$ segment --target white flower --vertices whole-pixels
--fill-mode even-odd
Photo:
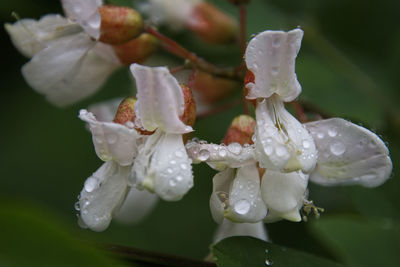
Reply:
[[[223,239],[234,236],[249,236],[263,240],[268,242],[268,237],[267,232],[264,226],[263,222],[253,223],[235,223],[225,219],[221,224],[219,224],[218,228],[215,234],[213,243],[215,244]]]
[[[43,17],[38,21],[30,19],[24,19],[12,25],[6,24],[6,28],[14,44],[21,53],[28,57],[33,58],[23,66],[22,71],[24,77],[28,84],[40,93],[45,95],[51,103],[60,106],[69,105],[94,93],[104,82],[107,78],[120,64],[112,48],[108,45],[97,42],[100,32],[101,19],[98,9],[103,3],[99,0],[82,1],[72,0],[64,0],[62,3],[68,20],[58,15],[48,15]]]
[[[184,97],[181,88],[176,80],[165,67],[158,67],[154,68],[133,64],[131,68],[132,73],[135,78],[137,87],[137,103],[135,107],[137,117],[136,124],[140,125],[146,130],[156,132],[148,137],[136,160],[132,171],[133,183],[139,188],[145,188],[152,192],[156,192],[163,200],[173,201],[181,199],[186,192],[193,186],[193,180],[191,162],[186,152],[182,138],[182,134],[192,131],[191,127],[184,124],[180,118],[184,111]]]

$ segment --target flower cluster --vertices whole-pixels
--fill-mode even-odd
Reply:
[[[80,110],[79,118],[87,123],[92,135],[95,151],[104,164],[85,181],[76,209],[80,211],[80,224],[95,231],[105,231],[114,216],[126,221],[135,221],[147,213],[159,198],[168,201],[179,201],[193,186],[192,164],[205,162],[218,172],[214,177],[210,205],[212,216],[222,227],[217,239],[234,234],[248,234],[267,240],[262,223],[280,220],[301,221],[301,208],[308,202],[308,180],[322,185],[355,184],[371,187],[384,183],[391,173],[392,165],[388,150],[383,141],[371,131],[340,118],[320,120],[302,124],[285,109],[285,103],[295,100],[302,91],[295,72],[295,60],[300,49],[303,32],[300,28],[288,32],[278,31],[264,31],[255,36],[249,43],[245,52],[245,61],[248,72],[244,78],[246,97],[255,106],[255,119],[248,115],[241,115],[234,119],[221,145],[193,139],[186,143],[188,133],[192,132],[196,116],[196,103],[189,87],[179,83],[167,67],[149,67],[139,64],[154,52],[160,39],[165,42],[163,47],[181,56],[185,54],[192,67],[203,72],[192,80],[200,87],[212,87],[207,99],[220,98],[223,94],[212,92],[220,86],[207,86],[216,78],[205,73],[210,65],[152,29],[146,33],[149,26],[144,24],[141,15],[132,9],[106,5],[100,0],[63,0],[62,4],[67,18],[57,15],[48,15],[37,21],[26,19],[5,27],[16,47],[31,60],[23,66],[22,73],[29,85],[44,95],[53,103],[60,106],[71,104],[95,92],[117,67],[128,64],[136,83],[137,95],[121,100],[117,108],[114,102]],[[227,43],[237,38],[237,27],[234,21],[211,5],[201,0],[176,0],[172,1],[149,0],[146,10],[152,23],[166,24],[176,30],[189,29],[206,42]],[[240,5],[248,1],[230,1]],[[227,92],[233,87],[228,83]],[[195,64],[204,63],[201,68]],[[177,13],[176,6],[182,9]]]

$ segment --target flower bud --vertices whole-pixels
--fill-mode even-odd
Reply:
[[[210,43],[221,44],[233,42],[237,36],[238,28],[236,23],[234,19],[221,11],[211,4],[206,2],[203,2],[196,5],[193,9],[190,18],[186,22],[188,28],[192,31],[200,38],[204,41]]]
[[[226,133],[225,137],[222,142],[227,145],[231,143],[236,142],[242,145],[247,144],[253,144],[252,136],[254,135],[255,120],[251,117],[248,115],[240,115],[235,118],[232,122]]]
[[[137,37],[142,33],[144,25],[141,15],[133,9],[126,7],[115,6],[109,5],[105,5],[98,8],[101,16],[101,30],[100,41],[109,44],[120,44],[128,41],[133,39]]]
[[[183,92],[185,105],[184,112],[180,117],[181,121],[187,125],[192,126],[194,125],[196,118],[196,104],[193,95],[192,90],[187,86],[183,84],[181,84],[182,92]],[[183,135],[183,139],[185,143],[188,140],[190,133],[188,133]]]
[[[135,111],[135,105],[137,101],[134,97],[128,97],[123,100],[120,104],[118,108],[117,112],[114,118],[113,122],[124,125],[129,126],[130,123],[140,134],[145,135],[150,135],[154,133],[154,132],[147,131],[136,126],[135,123],[136,116]]]
[[[119,45],[114,45],[113,48],[121,62],[122,63],[128,65],[135,63],[140,63],[147,59],[151,55],[155,52],[159,45],[158,39],[151,35],[143,32],[140,36],[135,39],[129,41]]]
[[[219,78],[205,72],[198,71],[195,76],[194,81],[194,90],[199,93],[201,100],[207,103],[212,103],[216,101],[220,100],[230,93],[236,86],[235,82],[227,79]]]

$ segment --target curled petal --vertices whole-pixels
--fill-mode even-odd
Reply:
[[[385,182],[389,177],[392,171],[392,164],[387,147],[381,139],[374,133],[362,127],[340,118],[333,118],[331,119],[323,120],[307,123],[306,126],[314,138],[319,155],[317,164],[315,169],[310,176],[311,181],[319,184],[326,185],[360,184],[367,187],[373,187],[378,186]]]
[[[259,173],[256,164],[245,166],[238,169],[229,195],[229,206],[225,213],[225,217],[233,221],[240,222],[247,222],[254,223],[262,220],[267,215],[267,209],[261,197]]]
[[[85,110],[81,110],[79,116],[80,119],[88,123],[89,123],[96,152],[100,159],[104,161],[114,160],[123,166],[131,165],[137,154],[140,136],[135,129],[119,124],[111,122],[101,122],[97,120],[93,114]]]
[[[249,236],[257,238],[266,241],[268,241],[267,233],[265,228],[263,222],[253,223],[235,223],[225,219],[218,227],[217,231],[214,238],[214,244],[228,237],[235,236]]]
[[[139,190],[132,187],[129,192],[124,202],[118,212],[116,213],[115,218],[116,221],[124,223],[136,223],[138,222],[148,215],[150,211],[154,208],[158,201],[157,195],[151,193],[145,190]]]
[[[64,11],[68,18],[74,21],[77,21],[86,32],[94,38],[98,39],[100,35],[101,17],[98,8],[103,4],[103,0],[61,0]]]
[[[128,185],[128,180],[130,168],[128,167],[122,167],[112,161],[110,161],[105,163],[90,177],[85,182],[84,187],[80,194],[79,202],[80,210],[80,218],[86,226],[95,231],[104,231],[109,225],[113,216],[124,200],[129,188]]]
[[[182,90],[176,79],[172,76],[166,67],[147,67],[137,64],[133,64],[131,67],[131,71],[136,80],[137,90],[137,98],[138,100],[135,109],[137,109],[137,115],[140,120],[140,122],[146,130],[151,131],[159,128],[166,132],[183,134],[192,131],[191,127],[184,124],[179,117],[184,113],[184,98]]]
[[[261,184],[262,196],[264,202],[267,206],[269,211],[274,217],[278,217],[292,221],[301,221],[301,217],[298,210],[302,207],[306,193],[308,181],[308,175],[298,172],[285,173],[267,170],[263,176]]]
[[[256,126],[256,138],[255,145],[257,158],[260,162],[260,167],[275,170],[279,170],[289,172],[300,170],[307,173],[314,169],[317,159],[317,151],[312,136],[308,133],[307,129],[284,108],[284,103],[275,97],[271,98],[258,103],[256,110],[257,125]]]
[[[92,113],[94,113],[93,114],[97,120],[104,122],[112,122],[117,112],[119,105],[123,99],[124,98],[115,98],[109,100],[94,104],[93,104],[88,107],[88,111]]]
[[[29,58],[33,57],[37,53],[43,49],[53,41],[58,38],[80,32],[81,28],[74,23],[72,23],[65,18],[59,15],[50,14],[43,17],[38,21],[31,19],[23,19],[13,24],[5,24],[5,28],[10,36],[13,43],[20,53]]]
[[[297,79],[295,72],[295,60],[300,48],[303,35],[303,30],[297,29],[288,32],[278,31],[265,31],[255,36],[249,43],[246,50],[245,57],[247,68],[254,74],[255,78],[254,82],[247,83],[246,87],[249,91],[247,98],[251,99],[260,98],[267,98],[276,93],[283,101],[292,101],[301,93],[301,87]]]
[[[228,208],[229,202],[228,202],[231,185],[235,177],[236,169],[228,168],[225,170],[217,173],[213,178],[213,191],[211,195],[210,202],[210,208],[212,216],[215,221],[220,224],[224,219],[224,209]]]
[[[149,136],[145,144],[135,161],[133,171],[134,181],[139,188],[143,187],[154,192],[163,199],[169,201],[176,201],[181,199],[193,185],[193,178],[191,165],[191,161],[187,154],[183,144],[182,135],[178,134],[169,134],[158,129],[153,135]]]
[[[194,163],[206,162],[213,168],[217,170],[221,171],[227,168],[238,168],[256,162],[254,152],[254,147],[250,146],[242,146],[238,143],[232,143],[227,146],[223,145],[209,144],[200,143],[193,141],[186,143],[187,153]]]
[[[50,102],[59,106],[64,106],[70,104],[88,96],[96,91],[104,82],[111,73],[115,70],[118,65],[113,62],[106,61],[104,58],[99,56],[90,50],[97,44],[89,38],[84,32],[59,39],[35,55],[32,60],[23,66],[22,71],[24,77],[28,84],[40,93],[46,95]]]

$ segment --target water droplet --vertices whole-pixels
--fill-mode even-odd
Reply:
[[[234,206],[234,209],[236,213],[243,215],[249,212],[251,206],[248,200],[243,199],[238,201],[237,201]]]
[[[113,144],[117,142],[118,136],[115,134],[109,134],[107,137],[107,141],[109,144]]]
[[[76,203],[75,201],[74,207],[76,211],[80,211],[80,205],[78,200]]]
[[[176,180],[180,182],[181,181],[183,180],[183,177],[179,175],[176,177]]]
[[[332,137],[335,137],[337,134],[337,130],[334,128],[328,130],[328,135]]]
[[[183,163],[181,164],[180,165],[180,166],[182,170],[185,170],[189,167],[185,164]]]
[[[322,139],[323,139],[325,135],[323,134],[325,133],[318,133],[317,136],[317,138]]]
[[[96,137],[95,138],[95,142],[99,143],[97,144],[102,144],[103,142],[103,138],[98,136]]]
[[[345,145],[341,142],[336,142],[332,144],[331,143],[330,150],[334,155],[338,156],[342,155],[345,151],[346,149]]]
[[[125,126],[127,126],[129,128],[134,128],[134,126],[133,122],[129,121],[128,120],[125,124]]]
[[[227,147],[230,152],[236,155],[240,154],[242,150],[242,146],[239,143],[235,142],[230,144],[229,143],[228,147]],[[253,136],[255,136],[254,134]]]
[[[88,113],[87,110],[82,109],[79,111],[79,115],[86,115]]]
[[[270,137],[266,139],[267,144],[268,143],[272,143],[272,137],[271,139]]]
[[[267,249],[265,249],[265,253],[268,253],[270,251]]]
[[[182,151],[176,151],[175,153],[176,157],[180,157],[179,158],[183,157],[183,155],[184,155]]]
[[[95,190],[98,186],[98,182],[96,178],[91,177],[87,179],[84,184],[84,188],[86,191],[90,193],[91,192]]]
[[[176,181],[171,179],[170,181],[169,179],[169,185],[172,187],[176,186]]]
[[[254,143],[255,143],[257,138],[255,134],[251,137],[251,139],[253,142]]]
[[[171,164],[173,165],[177,163],[176,162],[175,160],[171,160],[170,163]]]
[[[310,148],[311,144],[309,140],[303,140],[302,143],[303,148],[307,149]]]
[[[170,174],[174,173],[172,172],[174,171],[170,168],[166,168],[168,169],[166,171]]]
[[[266,259],[265,264],[265,265],[269,266],[273,265],[273,261],[268,259]]]
[[[96,17],[92,19],[91,18],[88,22],[88,25],[93,28],[99,28],[101,24],[101,19],[100,17]]]
[[[281,43],[281,42],[280,38],[275,38],[273,41],[273,46],[275,47],[279,47]]]
[[[201,161],[206,161],[210,156],[210,152],[208,150],[204,149],[203,149],[199,151],[198,158]]]
[[[219,151],[219,153],[218,153],[220,157],[225,157],[227,154],[227,152],[225,148],[221,148]]]
[[[269,145],[265,147],[265,152],[267,156],[268,156],[272,155],[273,151],[273,147]]]
[[[284,157],[284,156],[288,155],[288,153],[287,148],[283,146],[280,146],[276,148],[276,155],[280,157]]]
[[[192,131],[193,130],[192,127],[188,126],[185,126],[185,131],[188,132]]]
[[[377,146],[375,142],[373,141],[372,140],[369,144],[369,147],[372,148],[376,148]]]

